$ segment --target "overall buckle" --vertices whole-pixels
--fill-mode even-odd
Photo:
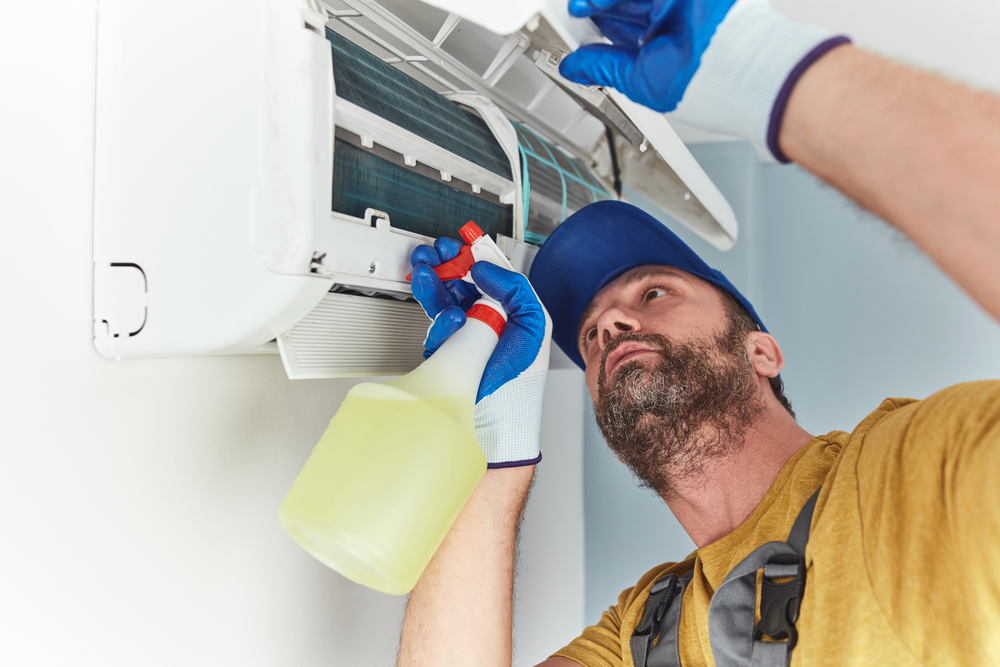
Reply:
[[[678,577],[673,574],[669,574],[656,581],[650,592],[646,610],[640,622],[634,630],[633,636],[642,636],[651,635],[654,639],[658,633],[660,623],[676,592]]]
[[[799,555],[785,554],[770,557],[764,567],[760,597],[760,620],[754,628],[753,637],[754,641],[759,641],[764,636],[777,640],[787,640],[788,650],[793,649],[797,642],[797,633],[795,625],[799,615],[801,600],[805,585],[805,568],[804,559]],[[777,584],[773,579],[783,579],[789,577],[793,579]]]

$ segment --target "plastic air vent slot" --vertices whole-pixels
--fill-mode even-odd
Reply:
[[[106,326],[106,336],[114,338],[134,336],[138,334],[145,325],[147,315],[145,296],[147,287],[145,274],[141,267],[133,263],[111,263],[103,265],[95,265],[95,284],[99,287],[94,292],[99,295],[100,303],[95,304],[95,311],[100,317],[99,321]]]
[[[360,286],[335,284],[329,291],[332,293],[357,296],[362,296],[371,298],[387,300],[393,302],[403,302],[417,304],[416,300],[411,293],[396,292],[384,290],[376,290],[367,288]]]
[[[147,318],[146,298],[147,286],[145,273],[139,265],[132,263],[94,263],[94,328],[95,346],[103,356],[116,359],[120,358],[116,348],[117,339],[128,338],[138,335],[145,326]]]

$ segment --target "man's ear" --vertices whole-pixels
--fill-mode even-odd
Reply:
[[[752,332],[748,344],[748,355],[755,371],[758,375],[769,378],[777,377],[784,366],[784,357],[776,340],[768,334],[763,332]]]

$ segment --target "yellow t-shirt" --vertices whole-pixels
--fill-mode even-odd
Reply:
[[[785,539],[801,507],[821,484],[806,555],[807,581],[798,623],[799,641],[792,655],[792,666],[907,665],[1000,665],[1000,381],[957,384],[922,401],[888,398],[850,434],[837,431],[814,439],[788,461],[758,507],[735,531],[698,551],[682,563],[661,565],[646,573],[633,588],[625,590],[600,621],[556,654],[590,667],[633,666],[628,642],[642,614],[652,583],[668,572],[686,573],[694,562],[694,576],[684,595],[680,628],[680,654],[683,667],[714,666],[708,635],[708,608],[714,591],[733,567],[762,543]]]

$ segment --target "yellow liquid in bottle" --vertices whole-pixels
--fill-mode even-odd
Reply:
[[[487,462],[469,427],[458,424],[451,415],[468,412],[470,419],[474,396],[459,399],[435,398],[433,402],[416,398],[408,392],[386,384],[362,384],[352,388],[296,480],[279,511],[279,520],[291,537],[317,559],[352,580],[379,591],[398,595],[410,592],[485,471]]]

